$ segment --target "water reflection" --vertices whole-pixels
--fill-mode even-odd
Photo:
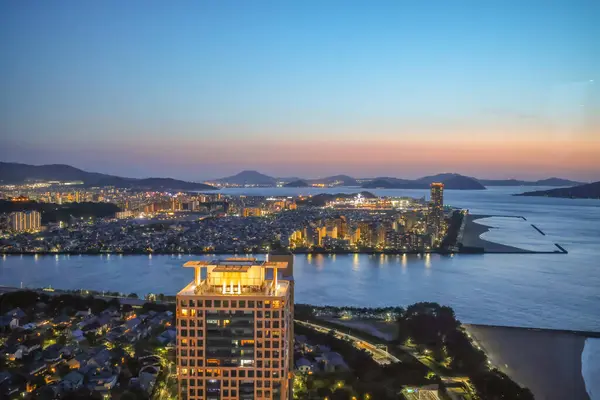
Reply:
[[[352,265],[352,270],[355,271],[359,271],[360,267],[360,259],[359,254],[355,253],[353,256]]]
[[[431,255],[432,254],[428,253],[424,255],[425,261],[424,259],[425,267],[425,276],[430,277],[432,272],[431,269]]]
[[[317,270],[321,270],[324,268],[325,262],[326,261],[324,256],[322,255],[324,254],[316,254],[314,258],[314,265],[315,265]]]

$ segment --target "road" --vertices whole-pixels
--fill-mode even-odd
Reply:
[[[323,333],[328,333],[333,330],[335,338],[347,340],[353,343],[354,346],[360,349],[365,349],[372,355],[374,360],[380,364],[384,365],[387,364],[400,362],[399,359],[388,352],[371,343],[365,341],[356,337],[332,328],[326,327],[305,321],[297,320],[293,320],[297,323]]]

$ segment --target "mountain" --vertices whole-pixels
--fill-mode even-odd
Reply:
[[[71,166],[62,164],[38,165],[40,166],[17,163],[12,163],[0,162],[0,182],[7,184],[20,184],[26,182],[57,180],[64,181],[82,181],[86,183],[92,183],[102,179],[111,178],[115,178],[114,176],[104,174],[87,172]]]
[[[284,184],[283,187],[308,187],[309,185],[308,183],[302,180],[297,180]]]
[[[432,182],[440,182],[444,183],[444,188],[451,190],[485,190],[485,187],[474,178],[469,177],[456,174],[445,173],[432,176],[423,177],[416,180],[409,180],[384,177],[377,178],[362,185],[363,188],[383,188],[406,189],[427,189]]]
[[[550,178],[536,181],[535,184],[539,186],[573,186],[582,185],[585,183],[560,178],[552,177]]]
[[[460,175],[456,174],[458,175],[441,180],[444,185],[444,189],[457,190],[486,190],[485,186],[483,185],[474,178],[469,177]]]
[[[485,186],[523,186],[527,184],[527,182],[519,180],[514,179],[500,180],[482,179],[478,179],[479,182]]]
[[[212,186],[200,183],[190,182],[167,178],[149,178],[141,179],[121,177],[105,174],[84,171],[80,169],[67,165],[58,164],[37,166],[24,164],[0,162],[0,182],[7,184],[19,184],[27,182],[44,181],[82,181],[87,186],[114,186],[120,188],[129,188],[153,190],[215,190],[216,188]]]
[[[295,201],[298,205],[309,206],[323,206],[327,203],[337,198],[344,198],[348,199],[351,198],[355,198],[357,194],[340,193],[334,194],[321,193],[316,195],[304,198],[304,199]],[[359,193],[362,197],[371,199],[377,197],[372,193],[367,191],[363,191]]]
[[[273,177],[251,170],[245,170],[235,175],[219,179],[215,181],[222,184],[239,185],[246,185],[269,186],[276,186],[277,179]]]
[[[379,177],[365,183],[360,187],[365,188],[374,188],[397,189],[425,189],[429,187],[428,184],[420,182],[402,179],[393,178],[387,177]]]
[[[502,180],[482,179],[478,179],[479,182],[486,186],[558,186],[571,186],[580,185],[584,183],[565,179],[553,177],[535,181],[529,181],[513,179]]]
[[[527,192],[520,194],[515,195],[517,196],[540,196],[549,197],[572,198],[581,198],[600,199],[600,181],[592,183],[580,185],[572,187],[559,188],[548,190]]]
[[[323,178],[313,179],[309,180],[310,183],[330,185],[337,183],[338,186],[360,186],[356,179],[347,175],[335,175]]]
[[[462,175],[455,173],[442,173],[434,175],[428,176],[427,176],[416,179],[417,182],[422,182],[427,184],[428,185],[434,182],[443,182],[450,179],[458,176],[462,176]],[[470,179],[474,179],[476,178],[472,178]]]

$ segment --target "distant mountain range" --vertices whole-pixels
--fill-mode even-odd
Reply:
[[[560,178],[551,178],[535,181],[529,181],[512,179],[506,180],[479,179],[454,173],[443,173],[412,180],[392,177],[379,177],[364,179],[359,179],[346,175],[338,175],[314,179],[308,179],[296,177],[282,178],[272,177],[256,171],[247,170],[231,176],[211,181],[218,184],[247,186],[275,186],[278,182],[290,187],[301,187],[319,184],[341,186],[353,186],[367,188],[390,188],[415,189],[428,188],[431,182],[443,182],[446,189],[469,190],[483,190],[487,186],[574,186],[582,183]]]
[[[551,178],[535,181],[528,181],[512,179],[504,180],[479,179],[454,173],[443,173],[412,180],[392,177],[380,177],[365,179],[359,179],[346,175],[338,175],[314,179],[307,179],[295,177],[283,178],[272,177],[253,170],[246,170],[234,175],[212,181],[220,185],[259,186],[275,186],[282,183],[289,187],[302,187],[320,184],[331,186],[350,186],[368,188],[386,188],[419,189],[428,188],[431,182],[443,182],[446,189],[467,190],[483,190],[487,186],[576,186],[582,183],[560,178]],[[184,191],[217,189],[213,186],[201,183],[185,181],[168,178],[154,178],[136,179],[86,171],[67,165],[58,164],[34,166],[25,164],[0,162],[0,184],[17,184],[26,182],[45,181],[82,181],[87,186],[113,186],[121,188],[136,188],[150,190],[179,190]]]
[[[486,186],[557,186],[574,186],[584,184],[580,182],[570,180],[552,177],[546,179],[534,181],[528,181],[512,179],[504,180],[500,180],[478,179],[479,182]]]
[[[541,196],[548,197],[571,198],[579,198],[600,199],[600,181],[598,182],[590,183],[571,187],[559,188],[547,190],[527,192],[515,196]]]
[[[0,184],[19,184],[28,182],[45,181],[82,181],[85,186],[112,186],[120,188],[127,188],[145,190],[169,190],[180,191],[203,190],[215,190],[218,189],[212,186],[200,183],[183,181],[170,178],[149,178],[139,179],[122,177],[85,171],[68,165],[57,164],[37,166],[17,163],[10,163],[0,162]]]

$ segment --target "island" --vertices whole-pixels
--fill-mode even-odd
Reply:
[[[306,181],[300,180],[297,180],[284,184],[283,187],[294,187],[296,188],[309,187],[309,185]]]
[[[486,187],[477,180],[473,178],[457,174],[440,174],[440,175],[433,177],[427,177],[416,180],[410,180],[385,177],[379,177],[367,182],[362,185],[363,188],[405,189],[429,189],[431,182],[440,182],[444,184],[444,189],[453,190],[486,190]],[[436,181],[436,177],[443,178]]]
[[[538,196],[547,197],[581,199],[600,199],[600,181],[596,182],[570,187],[528,192],[514,195],[516,196]]]

